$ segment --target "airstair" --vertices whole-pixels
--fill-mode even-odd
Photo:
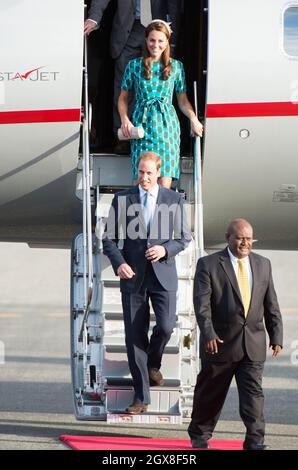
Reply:
[[[196,260],[201,253],[196,236],[188,247],[176,257],[178,277],[178,289],[176,326],[164,353],[161,371],[165,379],[165,384],[161,387],[156,386],[150,388],[151,402],[148,408],[148,412],[140,415],[132,415],[125,413],[125,409],[133,400],[132,380],[129,371],[124,338],[124,326],[118,277],[116,277],[108,259],[102,252],[102,236],[105,222],[114,193],[123,188],[131,186],[131,165],[129,157],[110,154],[89,154],[89,109],[85,106],[83,125],[83,154],[78,168],[77,193],[83,204],[83,232],[74,237],[71,256],[71,346],[73,397],[76,418],[83,420],[105,420],[111,423],[120,423],[181,424],[183,418],[190,416],[198,366],[197,327],[193,310],[192,291]],[[181,158],[181,174],[179,190],[185,195],[188,211],[188,215],[195,235],[201,230],[198,226],[200,219],[198,211],[201,206],[198,188],[200,181],[200,163],[198,158]],[[88,103],[87,86],[87,68],[85,65],[85,103]],[[95,210],[96,227],[92,232],[92,206]],[[154,311],[150,312],[150,329],[154,324]],[[199,143],[196,142],[195,152],[199,152]]]

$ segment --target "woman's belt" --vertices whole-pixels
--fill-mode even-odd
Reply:
[[[148,117],[148,115],[153,107],[156,106],[158,107],[162,115],[164,121],[166,121],[165,115],[168,105],[172,105],[171,101],[166,100],[162,97],[159,98],[155,97],[157,98],[152,98],[148,100],[144,100],[140,102],[141,106],[143,106],[143,109],[142,124],[146,124]]]

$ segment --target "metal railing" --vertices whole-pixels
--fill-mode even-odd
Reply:
[[[194,149],[194,220],[195,260],[197,260],[204,255],[204,248],[203,225],[203,212],[202,189],[202,165],[201,146],[200,137],[195,136]],[[198,115],[197,87],[197,82],[194,82],[194,91],[195,113],[197,117]]]
[[[84,39],[84,55],[83,82],[84,92],[83,96],[84,100],[84,115],[82,123],[82,134],[83,152],[82,168],[83,190],[83,263],[84,305],[83,303],[84,313],[79,337],[79,341],[83,340],[83,332],[86,337],[87,333],[86,326],[93,294],[93,276],[92,247],[92,227],[91,204],[90,181],[90,162],[89,139],[89,110],[88,87],[87,38],[85,34]]]
[[[195,257],[195,261],[197,264],[198,259],[204,256],[204,247],[203,224],[203,212],[202,189],[202,165],[201,144],[200,137],[195,136],[194,149],[194,205],[195,203],[194,212],[194,225]],[[195,343],[196,355],[197,359],[200,356],[199,351],[199,337],[200,335],[197,323],[193,331],[193,336],[192,341],[196,342]],[[198,82],[194,82],[194,91],[195,113],[198,118],[197,83]],[[199,373],[199,361],[197,364],[197,373]]]

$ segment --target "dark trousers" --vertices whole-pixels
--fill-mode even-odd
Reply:
[[[113,127],[115,135],[117,135],[117,130],[121,125],[120,117],[118,111],[118,99],[120,94],[122,81],[126,66],[130,60],[141,56],[145,37],[145,28],[137,19],[134,23],[127,41],[119,57],[115,58],[114,75],[114,89],[113,112]],[[134,109],[135,100],[134,99],[134,90],[132,90],[130,94],[128,105],[128,114],[130,118]]]
[[[246,428],[245,443],[264,443],[265,423],[263,414],[264,398],[262,387],[262,381],[264,362],[253,362],[246,355],[241,361],[230,363],[219,363],[208,362],[202,363],[202,367],[197,379],[193,401],[193,408],[191,420],[188,430],[191,439],[199,436],[207,440],[210,439],[217,423],[229,389],[233,376],[235,376],[239,397],[239,405],[240,415]]]
[[[176,322],[176,291],[168,291],[164,290],[155,275],[150,263],[148,263],[148,267],[144,281],[138,292],[134,293],[128,293],[122,292],[122,300],[125,329],[125,339],[129,366],[133,381],[135,393],[135,399],[141,400],[144,403],[150,403],[150,386],[148,372],[148,368],[160,368],[163,353],[166,345],[170,338]],[[156,322],[149,341],[148,335],[150,319],[149,302],[150,298],[155,315]]]

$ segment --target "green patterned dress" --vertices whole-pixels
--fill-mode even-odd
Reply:
[[[143,77],[142,57],[129,61],[123,77],[121,88],[128,91],[135,90],[136,104],[132,119],[134,126],[143,126],[146,136],[142,139],[131,139],[132,165],[132,171],[133,179],[137,179],[138,172],[137,167],[138,158],[143,153],[147,151],[152,151],[158,154],[162,160],[161,176],[171,177],[178,179],[180,171],[179,165],[180,153],[180,124],[174,107],[172,103],[173,95],[174,90],[178,94],[186,91],[186,86],[184,69],[181,62],[171,58],[172,68],[170,76],[166,81],[161,78],[161,62],[152,62],[151,67],[151,76],[148,81]]]

